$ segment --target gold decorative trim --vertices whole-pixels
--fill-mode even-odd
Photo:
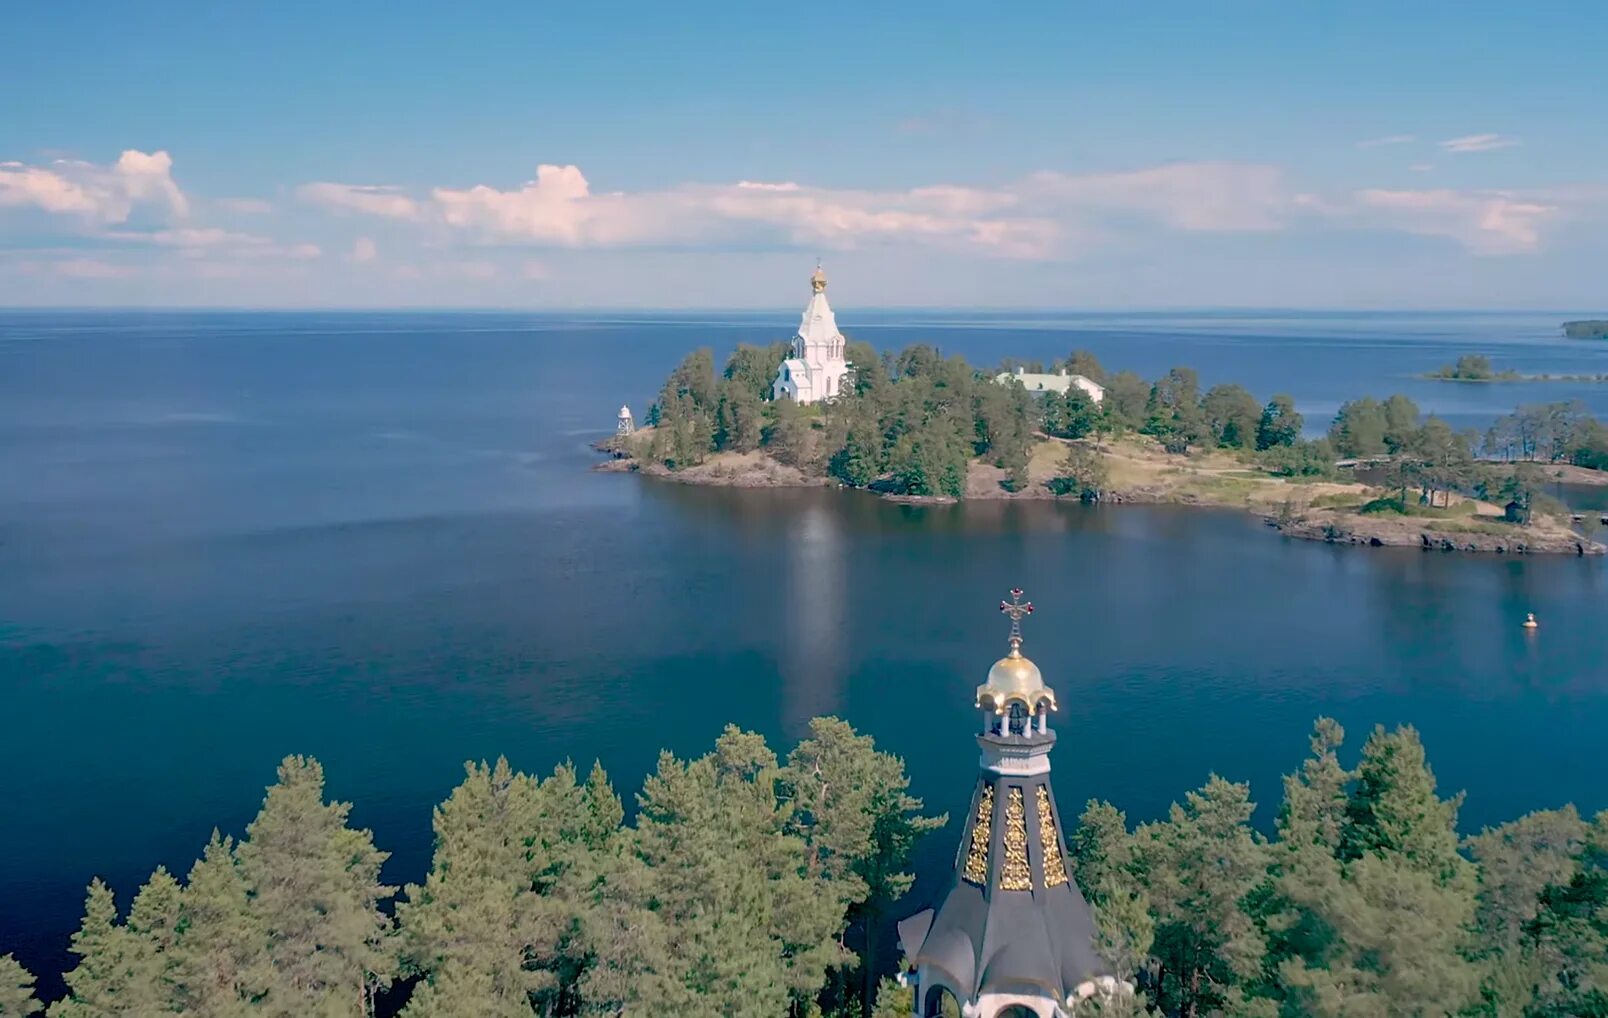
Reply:
[[[1025,827],[1025,814],[1023,794],[1020,786],[1010,786],[1005,814],[1005,829],[1002,841],[1004,859],[1000,880],[1000,888],[1010,891],[1029,891],[1033,888],[1027,853],[1027,837]]]
[[[992,784],[984,784],[978,803],[964,875],[966,880],[979,886],[986,886],[988,875],[988,860],[992,826],[992,816],[994,797]]]
[[[1037,815],[1046,888],[1068,883],[1068,876],[1059,845],[1049,795],[1044,784],[1036,787]]]

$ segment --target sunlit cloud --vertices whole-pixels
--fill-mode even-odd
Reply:
[[[1541,244],[1541,225],[1558,213],[1557,207],[1494,192],[1464,192],[1446,189],[1428,190],[1385,190],[1371,189],[1358,192],[1356,217],[1360,222],[1415,234],[1450,238],[1478,255],[1504,255],[1534,253]]]
[[[1301,228],[1353,226],[1448,238],[1479,255],[1531,253],[1540,249],[1544,224],[1564,217],[1554,204],[1499,191],[1361,189],[1326,195],[1295,187],[1282,167],[1268,164],[1213,161],[1172,163],[1104,173],[1044,171],[993,188],[940,183],[903,189],[825,188],[793,180],[678,185],[658,190],[597,192],[578,166],[543,164],[533,180],[511,190],[492,187],[436,188],[419,200],[392,186],[316,184],[321,202],[345,211],[413,221],[478,244],[573,248],[686,247],[718,249],[760,245],[811,250],[849,250],[875,245],[901,245],[1019,259],[1048,260],[1075,257],[1108,242],[1155,233],[1269,233]]]
[[[1442,141],[1439,146],[1445,151],[1458,154],[1484,152],[1517,146],[1521,143],[1516,139],[1492,133],[1486,133],[1459,137]]]
[[[124,151],[113,165],[100,165],[80,160],[58,159],[42,167],[15,162],[0,162],[0,207],[32,208],[49,214],[75,217],[87,223],[110,225],[126,223],[137,209],[144,208],[165,219],[182,219],[189,214],[189,200],[172,178],[172,159],[166,151],[147,153],[132,149]]]
[[[338,211],[346,211],[397,219],[413,219],[419,216],[419,205],[395,187],[366,186],[323,182],[314,182],[297,187],[297,197],[307,203]]]

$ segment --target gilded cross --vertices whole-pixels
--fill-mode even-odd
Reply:
[[[1022,618],[1033,613],[1034,609],[1031,602],[1025,602],[1021,600],[1024,592],[1019,587],[1010,591],[1011,601],[1000,601],[1000,611],[1010,617],[1012,621],[1009,640],[1012,652],[1017,652],[1022,642],[1020,623]]]

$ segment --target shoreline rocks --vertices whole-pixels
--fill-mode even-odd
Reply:
[[[1099,502],[1117,505],[1168,505],[1232,509],[1260,515],[1270,527],[1291,538],[1368,547],[1408,547],[1429,550],[1525,555],[1542,554],[1592,556],[1608,553],[1608,548],[1552,521],[1524,527],[1478,518],[1399,517],[1307,508],[1292,520],[1275,515],[1268,503],[1248,504],[1202,498],[1193,493],[1142,486],[1105,491]],[[620,455],[617,448],[598,442],[598,451],[612,456],[591,468],[599,472],[633,472],[675,483],[752,489],[773,488],[845,487],[827,478],[815,477],[760,452],[718,454],[698,466],[675,471]],[[884,501],[907,505],[953,505],[962,501],[1061,500],[1073,497],[1056,495],[1037,483],[1014,493],[998,486],[1004,471],[975,463],[963,498],[945,495],[911,495],[871,491]]]
[[[1541,529],[1513,526],[1511,533],[1494,533],[1455,529],[1451,526],[1436,527],[1435,520],[1344,515],[1322,511],[1286,521],[1266,517],[1269,526],[1290,537],[1336,544],[1417,548],[1427,551],[1454,551],[1496,554],[1560,554],[1581,557],[1605,554],[1608,547],[1565,529]]]

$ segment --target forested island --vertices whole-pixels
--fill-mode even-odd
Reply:
[[[1512,369],[1496,370],[1486,356],[1470,354],[1459,357],[1455,363],[1444,365],[1438,369],[1422,376],[1430,380],[1468,382],[1549,382],[1608,383],[1608,373],[1561,375],[1542,373],[1522,373]]]
[[[1569,338],[1590,339],[1608,339],[1608,320],[1579,320],[1562,323],[1565,336]]]
[[[288,757],[243,838],[214,834],[183,879],[159,867],[125,908],[99,879],[90,884],[66,997],[48,1007],[49,1018],[174,1015],[366,1018],[381,1009],[410,1018],[617,1016],[624,1018],[903,1018],[912,1012],[909,994],[887,975],[898,962],[877,945],[887,923],[908,911],[909,859],[918,839],[946,825],[910,794],[903,763],[839,720],[824,717],[782,758],[758,735],[729,726],[708,755],[685,761],[665,753],[636,796],[633,820],[599,765],[584,777],[567,763],[540,779],[501,761],[468,765],[466,778],[435,811],[432,868],[400,891],[380,881],[387,854],[348,822],[349,804],[327,801],[317,761]],[[1251,787],[1213,775],[1159,820],[1131,825],[1116,805],[1092,800],[1067,838],[1070,869],[1095,909],[1099,952],[1141,992],[1106,1003],[1097,1014],[1346,1018],[1359,1015],[1572,1016],[1608,1014],[1608,810],[1589,822],[1565,804],[1462,838],[1457,825],[1462,794],[1442,798],[1415,730],[1375,728],[1352,767],[1343,763],[1341,726],[1320,718],[1311,736],[1311,755],[1284,779],[1282,802],[1270,831],[1256,828]],[[33,978],[8,955],[0,959],[0,1016],[38,1014]]]
[[[1303,438],[1304,421],[1287,394],[1261,401],[1239,384],[1221,384],[1202,392],[1196,372],[1181,366],[1150,382],[1129,371],[1110,373],[1087,351],[1075,351],[1049,368],[1091,378],[1104,388],[1099,403],[1078,388],[1030,394],[1019,383],[995,379],[1019,365],[1009,360],[991,372],[922,344],[881,356],[866,343],[849,341],[846,352],[854,370],[837,400],[812,406],[767,398],[787,345],[739,346],[719,373],[707,348],[690,353],[670,375],[637,435],[602,443],[616,458],[606,468],[635,469],[687,482],[743,486],[835,484],[914,502],[975,498],[1075,498],[1087,501],[1162,502],[1248,507],[1291,536],[1339,542],[1505,552],[1602,553],[1593,518],[1582,521],[1587,533],[1574,532],[1567,511],[1540,491],[1553,471],[1565,467],[1593,473],[1608,467],[1608,429],[1571,402],[1522,407],[1483,435],[1457,431],[1401,395],[1345,403],[1322,439]]]

